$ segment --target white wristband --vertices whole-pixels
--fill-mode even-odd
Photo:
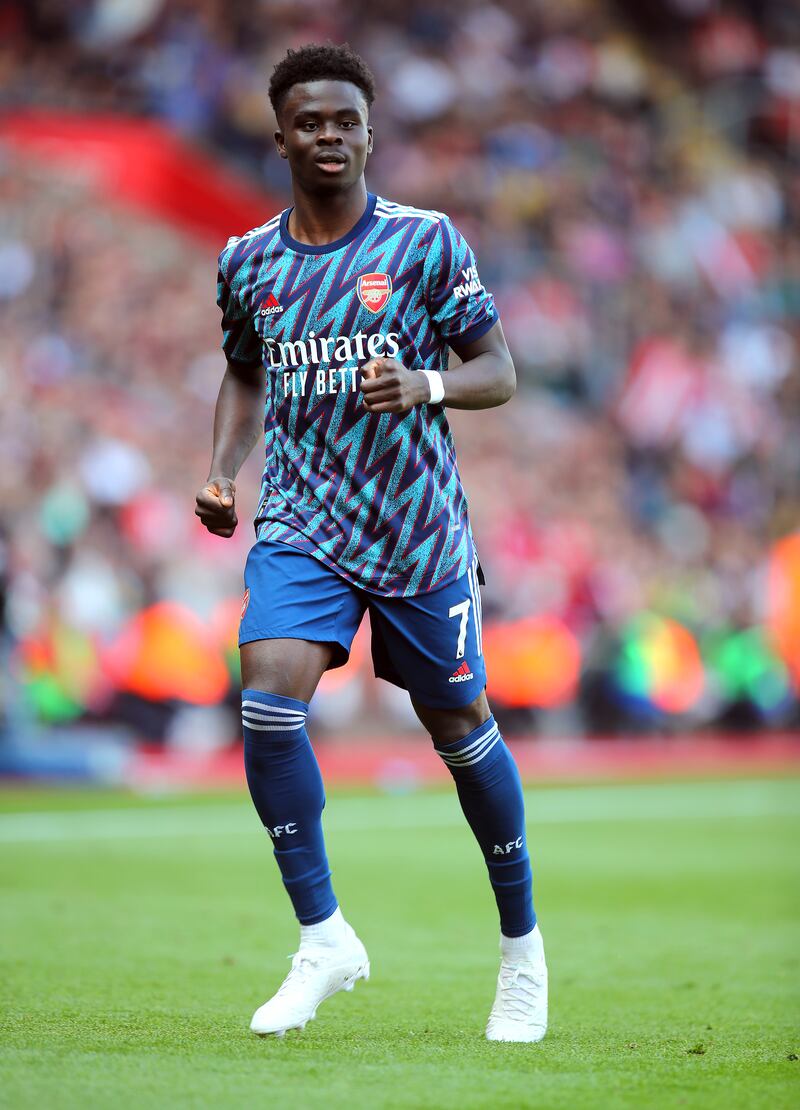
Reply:
[[[438,403],[442,401],[444,397],[444,385],[441,373],[433,370],[422,369],[418,372],[422,373],[427,377],[430,389],[430,394],[429,403]]]

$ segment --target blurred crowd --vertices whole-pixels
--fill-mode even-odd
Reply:
[[[574,733],[679,728],[785,727],[797,722],[800,648],[782,610],[798,568],[779,545],[800,527],[800,374],[800,16],[787,4],[668,0],[658,4],[591,0],[388,0],[382,3],[284,0],[14,0],[0,5],[0,103],[8,110],[52,108],[156,117],[287,200],[287,170],[272,148],[273,119],[265,95],[270,69],[290,45],[346,39],[365,56],[379,82],[368,185],[395,200],[448,211],[474,247],[484,283],[494,291],[519,374],[519,391],[510,405],[480,414],[454,413],[452,422],[486,580],[485,606],[498,667],[519,681],[495,694],[512,723]],[[187,644],[212,627],[227,670],[211,684],[214,703],[236,691],[231,610],[251,532],[245,523],[230,544],[205,535],[192,516],[194,491],[207,475],[212,407],[221,374],[213,249],[97,198],[86,181],[0,148],[0,567],[8,642],[37,716],[130,720],[144,733],[164,734],[142,707],[204,698],[155,697],[118,675],[130,672],[130,622],[166,603],[181,607]],[[332,720],[405,718],[402,704],[364,683],[348,696],[331,688]],[[240,481],[243,519],[253,509],[259,468],[254,458]]]

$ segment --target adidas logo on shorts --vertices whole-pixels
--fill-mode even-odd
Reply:
[[[455,683],[467,681],[473,679],[474,676],[465,660],[460,666],[450,677],[448,681],[451,683]]]

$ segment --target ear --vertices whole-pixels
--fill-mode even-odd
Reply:
[[[372,151],[373,147],[373,128],[370,126],[367,127],[368,139],[367,152],[368,156]]]
[[[286,149],[283,132],[277,129],[274,133],[274,139],[278,153],[281,158],[287,159],[288,155]]]

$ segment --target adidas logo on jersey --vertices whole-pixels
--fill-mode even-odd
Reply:
[[[457,683],[467,681],[473,679],[474,676],[465,660],[456,671],[449,678],[449,683]]]
[[[272,292],[270,292],[263,303],[259,313],[263,317],[270,316],[283,313],[284,309]]]

